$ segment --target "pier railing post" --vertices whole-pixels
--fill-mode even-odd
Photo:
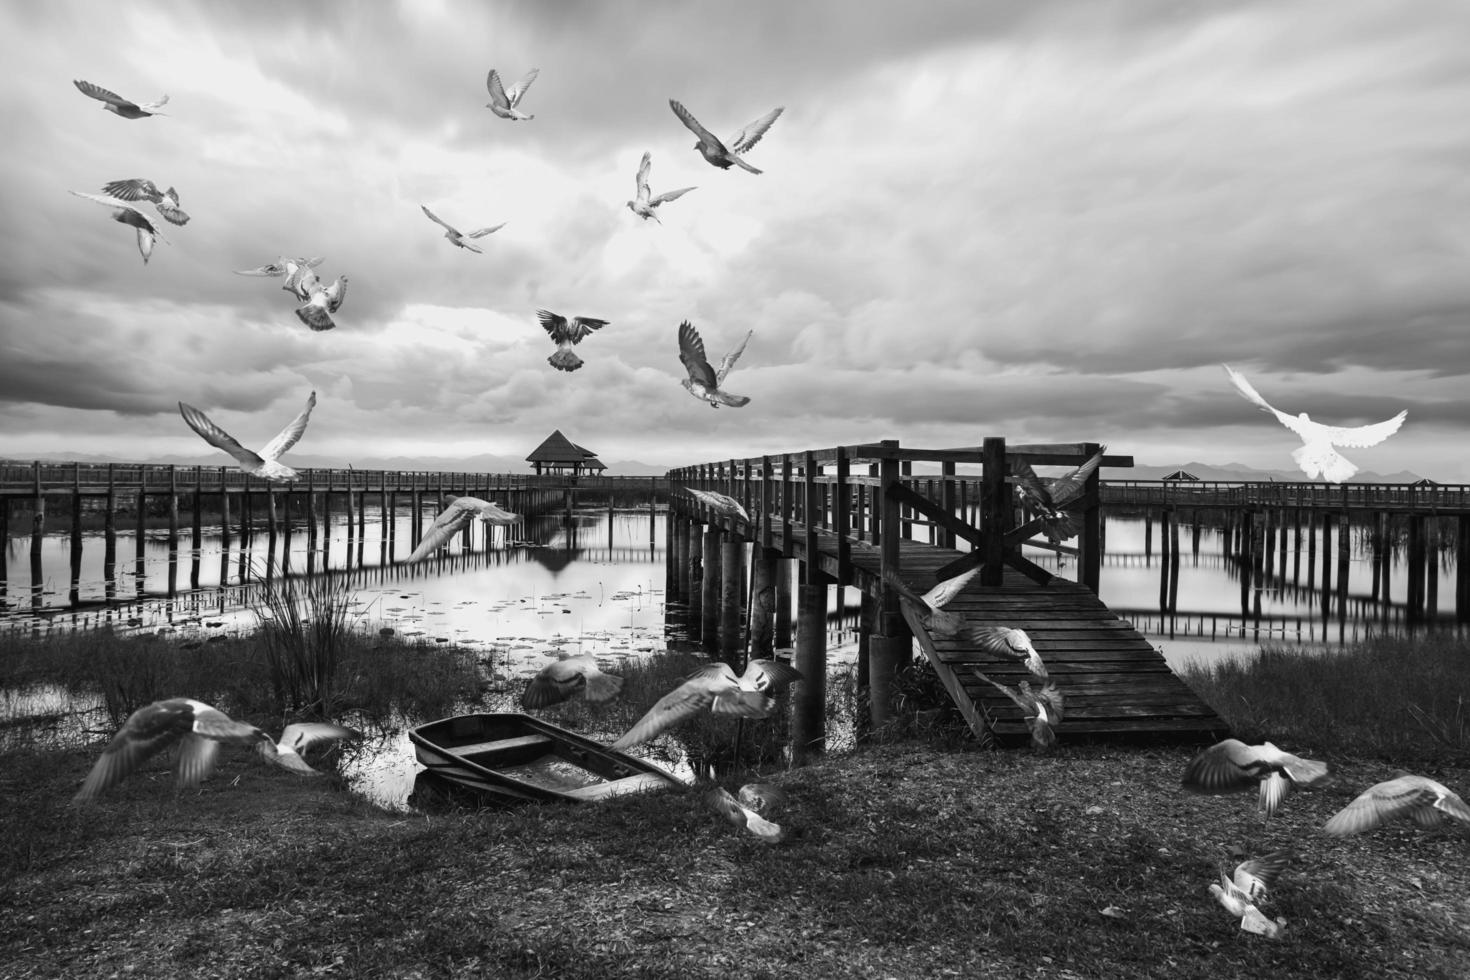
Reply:
[[[899,607],[897,593],[880,580],[875,620],[877,632],[868,643],[868,669],[870,715],[873,731],[881,731],[893,718],[893,696],[898,673],[910,660],[912,653],[912,639]],[[901,481],[900,465],[896,455],[884,454],[879,459],[879,488],[871,513],[878,519],[880,564],[880,573],[883,578],[900,572],[900,539],[902,533],[899,504],[892,491]],[[898,450],[898,441],[886,440],[881,444],[884,449]]]
[[[1010,504],[1005,480],[1006,472],[1006,445],[1004,437],[985,437],[983,442],[982,509],[982,527],[985,543],[980,578],[982,586],[999,587],[1003,579],[1004,537],[1007,527]]]
[[[1101,536],[1102,514],[1099,495],[1100,478],[1098,466],[1087,478],[1084,485],[1084,499],[1089,502],[1083,513],[1082,529],[1079,538],[1078,573],[1079,582],[1095,594],[1099,592],[1102,549]],[[1102,448],[1094,443],[1086,443],[1083,447],[1083,455],[1089,459]]]

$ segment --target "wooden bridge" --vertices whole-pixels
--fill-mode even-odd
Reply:
[[[1143,636],[1109,611],[1096,595],[1100,554],[1099,478],[1094,473],[1077,505],[1084,525],[1076,546],[1059,548],[1078,556],[1079,583],[1058,579],[1022,555],[1019,547],[1040,532],[1041,521],[1018,515],[1009,464],[1019,459],[1040,466],[1077,466],[1099,449],[1093,444],[1006,446],[1004,439],[986,439],[982,447],[936,450],[910,450],[890,442],[705,464],[671,471],[670,595],[697,608],[706,643],[729,660],[739,657],[744,545],[754,543],[750,613],[751,656],[768,656],[787,617],[771,614],[780,558],[797,558],[803,566],[794,660],[807,679],[793,716],[793,743],[800,753],[821,750],[823,691],[811,691],[811,678],[824,678],[827,585],[855,586],[863,596],[864,624],[859,646],[859,684],[867,683],[874,725],[889,721],[896,671],[910,658],[914,639],[973,731],[1011,740],[1029,732],[1013,702],[973,675],[971,666],[1008,685],[1026,677],[1024,668],[962,642],[933,638],[883,581],[889,570],[921,593],[940,580],[977,566],[981,571],[949,606],[975,624],[1024,628],[1063,689],[1068,709],[1058,735],[1208,739],[1221,735],[1227,726],[1173,672]],[[715,514],[680,487],[718,491],[741,502],[750,519]],[[1102,466],[1132,466],[1131,457],[1108,456]],[[939,468],[936,475],[914,475],[914,463]],[[708,525],[701,538],[692,530],[695,523]]]

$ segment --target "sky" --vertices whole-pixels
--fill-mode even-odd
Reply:
[[[1345,426],[1407,414],[1402,430],[1378,447],[1344,451],[1363,469],[1470,483],[1470,126],[1470,7],[1459,0],[1261,0],[944,0],[915,4],[845,0],[278,3],[86,2],[3,1],[0,178],[5,260],[0,266],[0,457],[106,455],[139,462],[209,450],[180,419],[176,402],[195,404],[248,446],[261,447],[317,392],[318,403],[297,453],[352,459],[528,453],[554,428],[603,457],[671,466],[896,438],[913,449],[1028,442],[1098,442],[1149,465],[1197,461],[1289,470],[1296,437],[1235,393],[1220,364],[1231,363],[1278,409]],[[175,187],[191,219],[142,263],[131,229],[70,194],[132,176]],[[351,280],[334,331],[308,331],[277,281],[233,275],[283,255],[322,256],[321,275]],[[725,386],[751,403],[715,410],[686,393],[675,334],[685,318],[701,331],[712,361],[756,331]],[[764,174],[710,167],[667,104],[673,97],[722,137],[780,105],[786,110],[746,158]],[[537,308],[611,321],[577,347],[584,368],[555,371]],[[513,79],[540,68],[521,106],[534,120],[504,121],[486,109],[488,69]],[[647,223],[625,208],[643,152],[652,153],[652,192],[696,186]],[[138,102],[170,95],[163,117],[121,120],[71,84],[84,78]],[[505,222],[477,254],[451,246],[420,204],[464,230]]]

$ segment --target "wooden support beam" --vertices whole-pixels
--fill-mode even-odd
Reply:
[[[826,672],[826,622],[829,579],[820,572],[810,573],[800,589],[798,608],[797,639],[794,665],[804,678],[794,685],[791,732],[793,764],[800,765],[825,752]]]
[[[1007,473],[1005,441],[1003,437],[987,437],[984,441],[983,455],[982,510],[982,530],[986,532],[982,552],[981,585],[997,588],[1002,582],[1004,550],[1002,535],[1010,523],[1009,517],[1011,506],[1009,487],[1005,480]]]
[[[701,610],[700,633],[701,642],[707,651],[712,653],[718,651],[719,636],[721,581],[721,569],[720,544],[722,533],[716,525],[710,524],[706,528],[703,538],[702,557]]]

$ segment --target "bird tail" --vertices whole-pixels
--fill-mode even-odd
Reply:
[[[319,332],[333,329],[335,324],[330,315],[323,308],[307,303],[295,311],[299,319],[313,330]]]
[[[729,157],[736,165],[749,172],[758,175],[763,173],[763,171],[750,165],[737,155],[731,153]]]
[[[750,398],[746,396],[734,395],[716,390],[709,396],[725,405],[732,407],[742,407],[750,402]]]
[[[591,702],[601,702],[610,700],[620,694],[624,681],[621,676],[598,672],[587,678],[584,694],[585,699]]]
[[[1057,742],[1057,737],[1050,723],[1039,717],[1032,720],[1031,727],[1033,745],[1038,749],[1044,750],[1054,748]]]
[[[562,347],[548,357],[548,362],[557,369],[569,372],[574,371],[581,367],[584,362],[570,348]]]
[[[1315,477],[1319,471],[1325,480],[1334,483],[1341,483],[1351,478],[1358,470],[1357,466],[1337,452],[1329,445],[1303,445],[1292,452],[1293,459],[1308,475]]]

